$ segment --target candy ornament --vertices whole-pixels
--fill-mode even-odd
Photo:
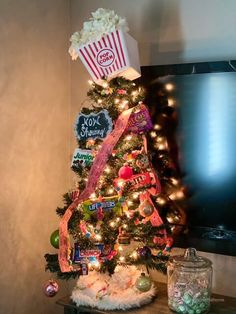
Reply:
[[[128,179],[132,177],[133,175],[133,169],[127,165],[125,165],[120,168],[118,173],[120,178],[124,179]]]

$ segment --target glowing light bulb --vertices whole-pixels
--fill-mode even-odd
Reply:
[[[150,134],[151,137],[154,138],[157,136],[157,135],[155,131],[151,131]]]
[[[113,194],[114,193],[114,189],[113,188],[109,188],[108,190],[108,194]]]
[[[125,261],[125,257],[123,256],[122,256],[119,258],[120,262],[124,262]]]
[[[155,130],[160,130],[161,128],[162,127],[158,124],[155,124],[154,127]]]
[[[100,234],[96,234],[95,237],[95,239],[99,241],[102,240],[102,236]]]
[[[90,199],[96,199],[96,193],[93,193],[90,195]]]
[[[118,248],[119,251],[123,251],[123,247],[119,245]]]
[[[132,197],[133,199],[137,199],[139,197],[139,193],[138,192],[134,192],[136,193],[133,193]]]
[[[105,81],[102,85],[103,88],[107,88],[108,87],[108,83],[106,82]]]
[[[164,198],[159,197],[155,200],[157,201],[159,205],[164,205],[166,202]]]
[[[131,258],[136,259],[138,258],[138,254],[135,250],[131,255]]]
[[[102,103],[102,99],[98,99],[97,103],[98,102],[100,105]]]
[[[104,171],[107,173],[110,173],[111,171],[110,167],[107,166]]]
[[[176,104],[175,103],[174,99],[170,98],[168,100],[168,106],[172,107]]]
[[[88,80],[88,84],[91,85],[93,85],[93,81],[92,80]]]
[[[128,225],[127,224],[123,224],[123,228],[126,229],[128,228]]]
[[[167,221],[170,223],[173,223],[174,221],[175,220],[171,217],[167,217]]]
[[[120,220],[120,218],[118,216],[116,220],[118,223]]]
[[[172,91],[174,89],[174,85],[170,83],[167,83],[165,86],[166,90],[168,91]]]
[[[123,180],[119,180],[117,184],[120,188],[121,187],[124,185],[124,181]]]
[[[178,185],[179,181],[175,178],[171,178],[171,181],[173,185]]]
[[[133,204],[133,202],[129,200],[127,202],[128,206],[132,206]]]
[[[184,198],[184,194],[182,190],[180,190],[176,192],[176,195],[177,199],[181,199]]]
[[[127,135],[125,139],[125,140],[130,141],[132,139],[132,135]]]
[[[117,98],[115,98],[114,101],[115,104],[117,104],[121,101]]]
[[[164,138],[165,137],[159,136],[158,136],[156,140],[159,144],[160,143],[163,142]]]
[[[116,222],[112,221],[111,220],[110,225],[113,229],[115,227],[115,223]]]

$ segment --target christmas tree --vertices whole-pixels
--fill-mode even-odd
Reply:
[[[104,308],[128,308],[150,302],[151,298],[155,293],[155,289],[149,278],[140,272],[140,268],[149,274],[149,269],[154,269],[165,272],[169,253],[173,243],[171,227],[169,223],[179,224],[179,214],[183,220],[183,212],[174,198],[172,200],[173,188],[180,185],[176,177],[175,167],[171,165],[168,147],[168,137],[165,137],[158,117],[163,114],[165,106],[160,106],[161,110],[156,116],[157,121],[153,126],[145,98],[144,90],[131,80],[121,76],[110,79],[104,78],[97,83],[90,81],[91,88],[88,92],[89,106],[84,107],[78,115],[75,126],[75,130],[78,146],[75,150],[71,166],[77,177],[77,187],[64,195],[64,206],[57,208],[56,212],[61,219],[59,229],[53,232],[51,236],[51,243],[55,248],[59,248],[58,254],[46,254],[46,269],[57,274],[59,278],[66,279],[80,277],[77,287],[73,293],[72,298],[78,305],[87,304]],[[156,157],[158,161],[154,169],[152,162],[152,156],[148,149],[148,143],[152,145],[157,152]],[[118,291],[122,296],[117,297]]]

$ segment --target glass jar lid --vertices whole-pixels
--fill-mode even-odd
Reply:
[[[211,267],[212,263],[209,259],[203,257],[198,255],[196,249],[194,248],[188,248],[187,250],[186,248],[184,255],[172,256],[170,259],[170,263],[174,265],[173,266],[188,268],[206,268]]]

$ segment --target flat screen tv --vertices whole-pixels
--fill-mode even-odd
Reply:
[[[188,220],[184,230],[189,230],[175,238],[175,245],[182,247],[193,246],[200,250],[236,256],[236,61],[222,62],[211,62],[174,65],[150,66],[142,67],[141,83],[146,87],[158,81],[171,86],[170,96],[175,103],[178,120],[178,126],[175,134],[179,152],[178,162],[180,169],[184,174],[183,181],[193,192],[192,196],[186,200]]]

